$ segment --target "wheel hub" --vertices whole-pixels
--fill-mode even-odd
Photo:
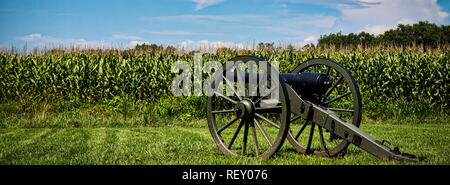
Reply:
[[[247,99],[246,99],[239,101],[235,107],[235,112],[237,116],[243,119],[248,119],[253,117],[255,112],[255,107],[252,101]]]

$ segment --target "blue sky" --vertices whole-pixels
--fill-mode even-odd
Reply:
[[[272,42],[284,44],[300,44],[315,43],[321,35],[340,31],[344,33],[365,31],[374,34],[378,34],[399,24],[411,24],[424,20],[438,24],[450,24],[450,0],[346,0],[342,1],[322,0],[164,0],[17,0],[0,0],[0,47],[8,47],[13,46],[17,48],[43,46],[50,47],[57,46],[106,47],[132,47],[139,43],[153,43],[191,48],[202,46],[213,46],[244,47],[260,42]]]

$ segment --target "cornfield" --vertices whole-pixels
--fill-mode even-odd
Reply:
[[[32,55],[0,54],[0,101],[18,101],[29,99],[36,101],[53,101],[77,98],[85,102],[100,102],[119,96],[127,96],[134,100],[153,102],[171,95],[170,87],[172,80],[175,76],[170,70],[173,63],[177,61],[188,61],[193,65],[194,53],[171,53],[161,52],[136,54],[120,53],[90,53],[76,52],[65,54],[50,54],[38,56]],[[365,99],[372,100],[398,99],[426,101],[438,106],[443,110],[449,110],[450,90],[450,64],[449,60],[450,52],[446,51],[438,53],[419,53],[411,51],[378,51],[374,52],[358,51],[332,52],[300,52],[287,50],[270,52],[264,51],[232,51],[228,50],[224,52],[204,53],[202,58],[204,63],[208,61],[218,61],[222,63],[235,56],[245,54],[258,56],[270,61],[277,60],[280,65],[280,72],[287,73],[303,61],[314,58],[330,58],[336,60],[348,69],[355,78]]]

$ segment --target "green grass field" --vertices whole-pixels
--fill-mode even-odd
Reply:
[[[197,120],[206,126],[192,127],[120,127],[112,128],[108,127],[94,128],[4,128],[0,129],[0,164],[124,164],[129,165],[142,164],[157,165],[161,164],[168,165],[195,164],[230,165],[253,164],[295,165],[316,164],[332,165],[336,164],[344,165],[405,164],[400,162],[388,161],[383,161],[352,145],[348,149],[346,155],[333,158],[326,158],[314,156],[308,156],[297,153],[286,140],[282,148],[273,158],[263,159],[252,157],[232,157],[223,155],[216,147],[211,137],[205,120]],[[400,147],[401,151],[427,157],[427,161],[419,164],[437,164],[450,165],[450,124],[445,123],[431,124],[363,124],[360,128],[378,139],[385,139],[391,141],[392,145]]]
[[[405,164],[397,162],[379,160],[351,144],[346,155],[333,158],[299,155],[287,141],[274,157],[266,160],[252,157],[236,157],[224,156],[215,145],[207,127],[206,116],[206,98],[201,96],[172,96],[171,85],[178,74],[171,70],[176,61],[188,61],[190,66],[194,67],[195,52],[149,51],[84,50],[68,52],[62,50],[40,55],[22,55],[13,53],[0,53],[0,164],[278,164]],[[410,50],[403,48],[399,50],[375,47],[356,51],[350,48],[337,51],[333,49],[289,50],[224,50],[202,54],[202,62],[213,61],[224,62],[238,55],[254,55],[270,61],[279,60],[279,72],[288,73],[307,60],[315,58],[330,58],[337,61],[352,73],[362,94],[362,130],[380,140],[387,140],[392,143],[390,147],[398,146],[402,152],[428,157],[428,162],[419,164],[450,164],[450,148],[449,83],[449,52],[445,49],[427,52],[421,48]],[[347,97],[333,104],[348,105],[354,101]],[[222,136],[234,136],[233,128],[222,132]],[[319,145],[316,133],[312,148]],[[331,94],[336,100],[341,93]],[[203,73],[201,80],[206,80],[207,74]],[[300,138],[307,139],[306,131]],[[243,141],[242,133],[236,139]],[[273,134],[278,130],[267,130]],[[261,135],[256,140],[264,140]]]

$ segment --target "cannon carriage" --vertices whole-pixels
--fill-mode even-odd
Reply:
[[[379,158],[388,160],[411,161],[415,162],[423,159],[400,151],[398,147],[392,148],[388,147],[385,140],[380,141],[359,129],[362,106],[360,91],[350,72],[337,62],[329,59],[314,59],[303,62],[289,73],[280,73],[266,61],[254,56],[239,56],[229,60],[237,63],[265,63],[267,67],[264,73],[233,70],[236,65],[223,65],[223,73],[217,77],[225,82],[225,87],[231,90],[231,94],[214,91],[212,95],[207,97],[207,115],[209,129],[215,143],[224,154],[234,156],[241,155],[268,158],[274,155],[281,147],[286,139],[301,154],[332,157],[343,153],[349,145],[353,144]],[[255,85],[249,82],[261,82],[261,80],[268,83],[263,83],[268,93],[255,92]],[[274,90],[278,93],[276,99],[271,96]],[[276,83],[271,79],[276,79]]]

